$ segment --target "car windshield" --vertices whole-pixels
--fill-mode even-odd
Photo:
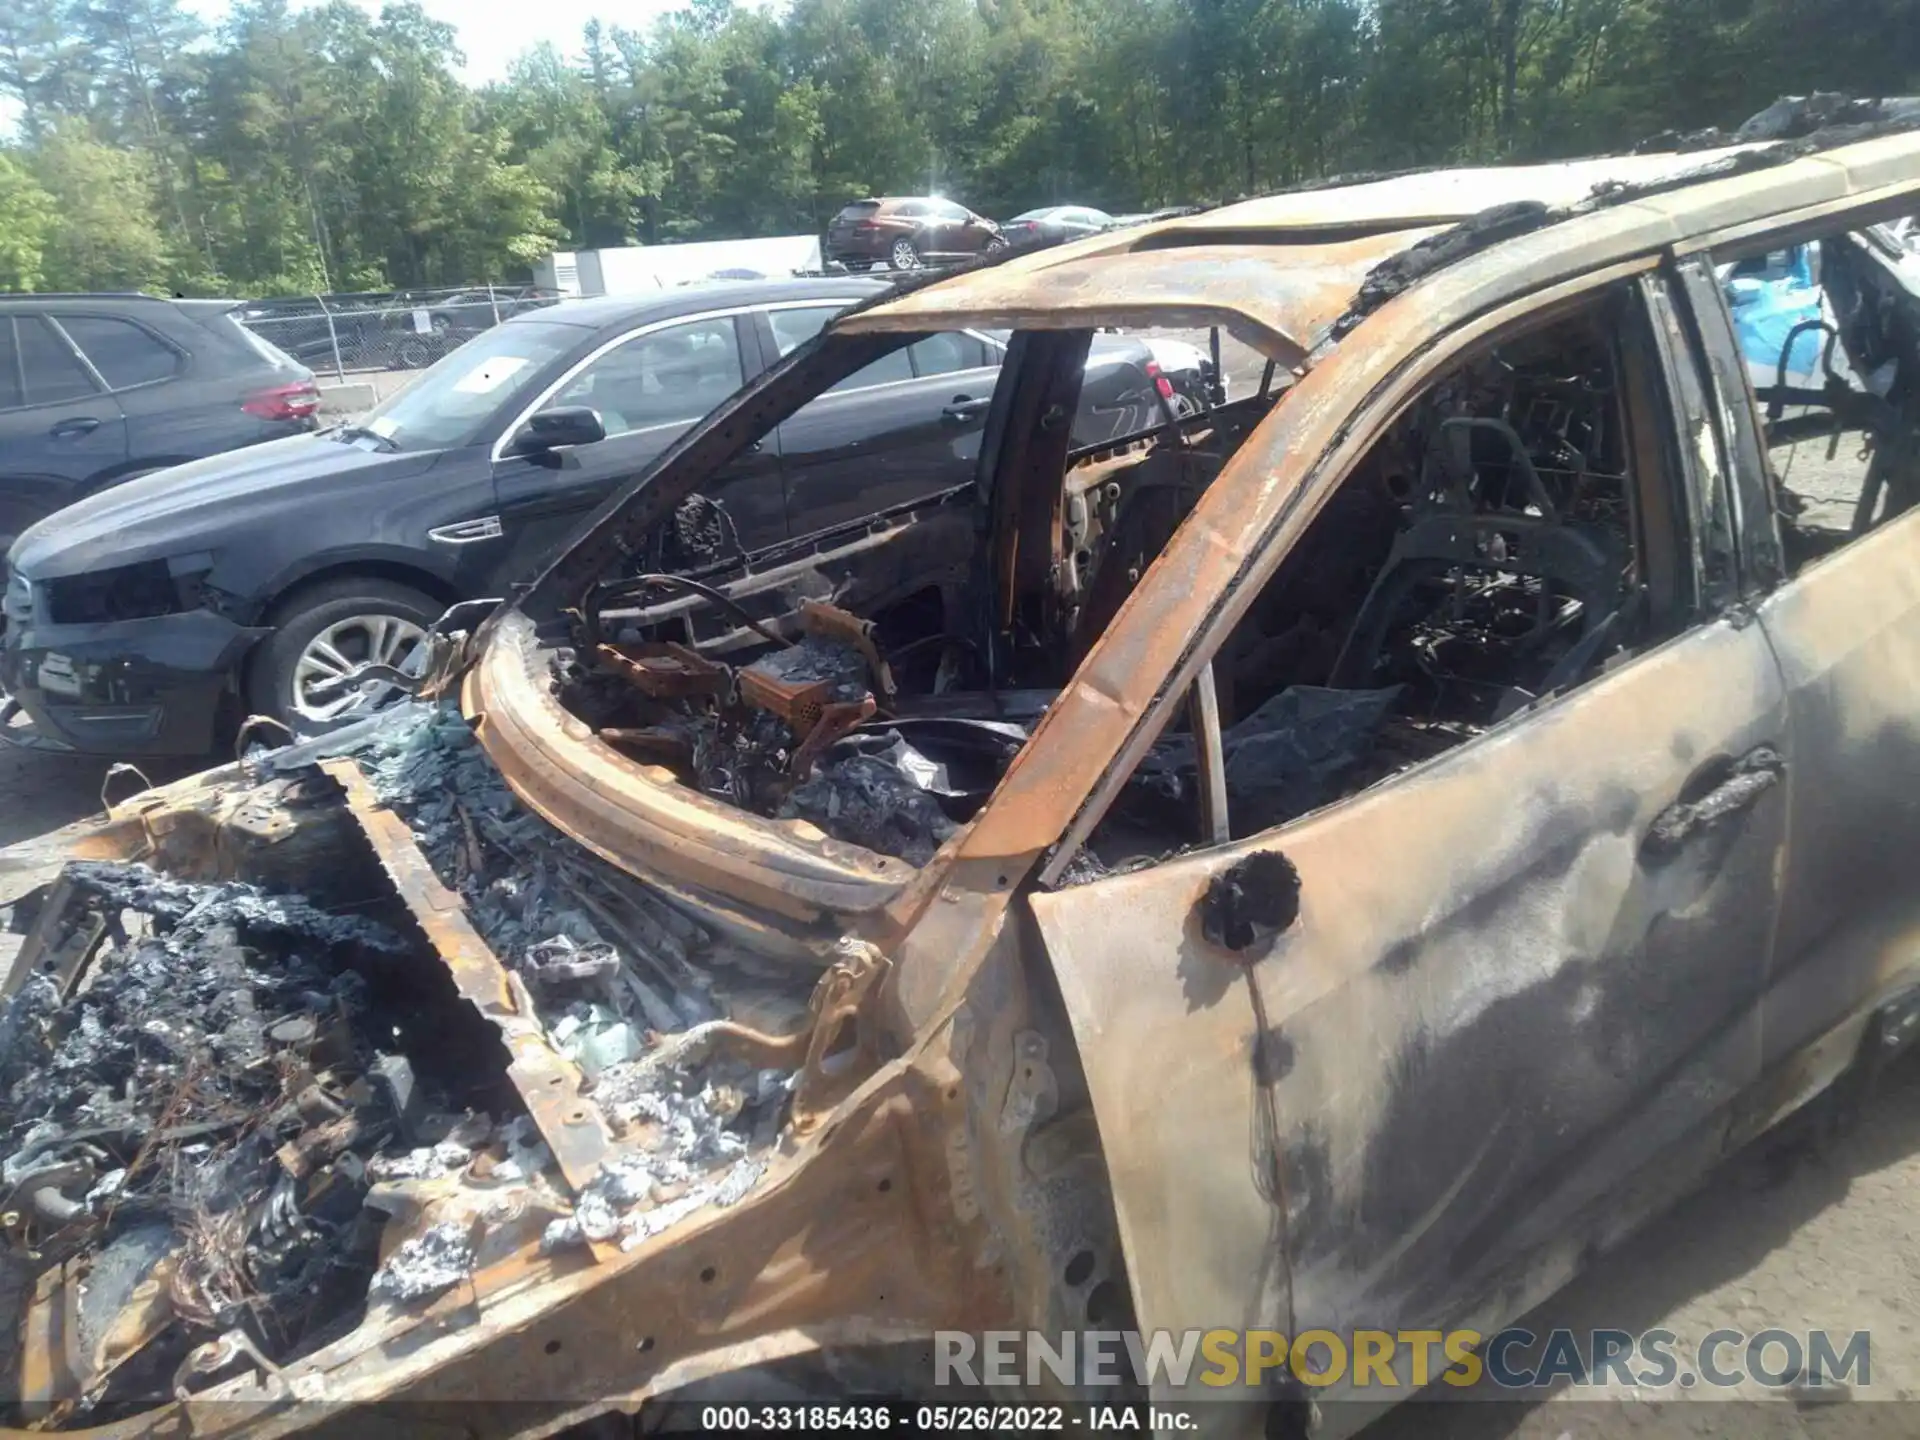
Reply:
[[[355,429],[376,435],[395,449],[409,451],[455,448],[475,443],[494,413],[532,376],[577,344],[585,333],[580,327],[552,322],[516,321],[487,330],[443,358],[401,391],[373,409]]]
[[[1014,222],[1040,221],[1053,217],[1057,212],[1057,207],[1049,207],[1041,209],[1033,210],[1012,217]]]

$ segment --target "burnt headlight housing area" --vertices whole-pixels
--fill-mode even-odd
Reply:
[[[212,557],[204,553],[180,558],[144,561],[107,570],[39,582],[39,593],[45,600],[47,622],[58,625],[98,624],[143,619],[186,612],[201,607],[207,597],[206,576],[212,567]]]

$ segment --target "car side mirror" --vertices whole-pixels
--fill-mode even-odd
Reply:
[[[598,410],[584,406],[559,406],[540,411],[531,416],[516,438],[514,448],[520,451],[540,451],[595,443],[606,438],[605,428]]]

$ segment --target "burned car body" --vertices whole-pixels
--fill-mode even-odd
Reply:
[[[1920,962],[1900,859],[1920,833],[1912,786],[1920,634],[1911,445],[1915,296],[1854,236],[1920,204],[1920,136],[1852,133],[1301,192],[1018,256],[850,312],[685,436],[514,603],[476,625],[407,710],[140,796],[91,824],[0,854],[0,897],[32,912],[8,991],[9,1048],[46,1072],[8,1091],[10,1226],[35,1262],[21,1324],[21,1392],[39,1419],[130,1433],[289,1432],[389,1398],[456,1407],[470,1433],[521,1433],[743,1377],[915,1393],[935,1331],[1497,1329],[1748,1138],[1900,1041]],[[662,570],[643,541],[766,428],[881,353],[961,325],[1014,330],[973,485],[740,566]],[[1075,448],[1067,419],[1095,327],[1222,324],[1291,379],[1120,445]],[[1889,374],[1887,390],[1749,388],[1714,266],[1815,238],[1854,373]],[[1798,504],[1768,450],[1849,431],[1875,442],[1849,507]],[[210,995],[200,1031],[101,1059],[102,1019],[150,1005],[174,974]],[[1257,1393],[1325,1434],[1359,1424],[1338,1385]],[[325,1273],[341,1299],[298,1314],[285,1276]]]

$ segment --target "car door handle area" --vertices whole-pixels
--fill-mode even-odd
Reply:
[[[943,421],[953,424],[965,424],[984,415],[991,403],[990,398],[975,399],[964,395],[954,397],[953,402],[942,408]]]
[[[1749,809],[1782,780],[1786,770],[1785,758],[1771,745],[1760,745],[1734,760],[1706,766],[1690,781],[1686,791],[1700,790],[1699,794],[1687,794],[1657,816],[1644,837],[1642,855],[1658,861],[1676,853],[1693,838],[1718,829],[1726,820]]]
[[[102,421],[93,416],[75,416],[58,421],[47,431],[51,438],[70,438],[89,434],[98,429]]]

